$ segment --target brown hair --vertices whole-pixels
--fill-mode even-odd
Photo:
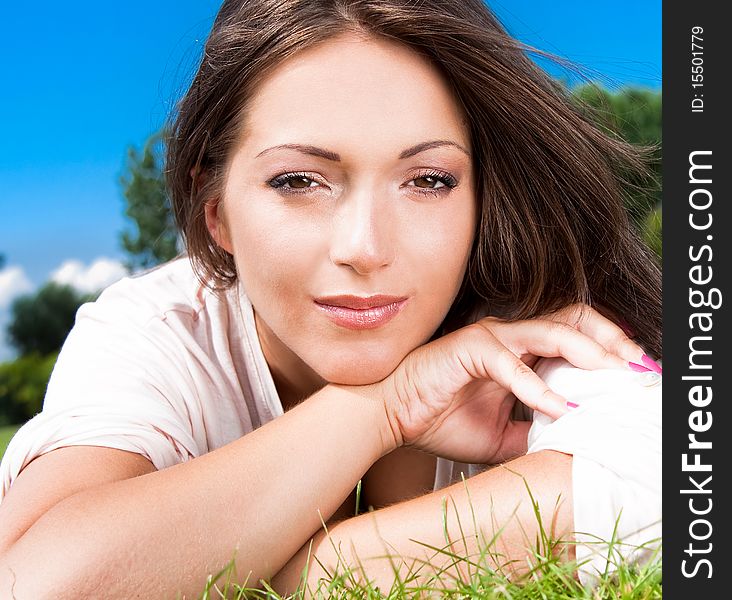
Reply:
[[[487,306],[489,314],[511,320],[531,318],[577,302],[587,303],[616,320],[623,318],[649,353],[661,356],[661,311],[660,270],[655,257],[640,240],[628,219],[622,197],[647,175],[646,160],[652,149],[635,147],[593,125],[586,108],[571,100],[569,93],[530,60],[526,51],[548,56],[513,39],[481,0],[226,0],[217,15],[197,74],[178,108],[168,141],[166,173],[176,218],[197,273],[210,287],[227,288],[237,279],[233,259],[209,236],[204,217],[204,200],[216,196],[234,140],[240,135],[241,114],[265,73],[296,52],[350,30],[395,39],[427,57],[448,79],[470,123],[480,217],[464,283],[439,332],[464,325],[478,306]]]

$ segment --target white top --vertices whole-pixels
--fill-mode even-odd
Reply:
[[[257,335],[252,306],[239,284],[218,296],[200,284],[186,258],[175,260],[140,276],[126,278],[106,289],[96,302],[83,305],[77,313],[76,324],[66,340],[50,380],[42,412],[22,426],[11,441],[0,465],[0,502],[19,472],[35,457],[60,447],[74,445],[100,445],[138,453],[148,458],[158,470],[197,457],[237,439],[284,413]],[[536,371],[558,393],[582,406],[555,422],[538,413],[530,432],[529,452],[551,449],[573,454],[573,491],[576,529],[609,538],[621,507],[629,533],[657,522],[660,532],[660,387],[657,376],[616,370],[582,371],[559,359],[544,360]],[[467,465],[438,458],[434,487],[436,491],[486,469],[484,465]],[[579,557],[590,555],[579,548]]]
[[[37,456],[65,445],[98,445],[136,452],[148,458],[159,470],[219,448],[283,414],[283,409],[257,337],[251,303],[236,285],[220,298],[199,283],[187,259],[179,259],[140,276],[125,278],[105,290],[96,302],[83,305],[77,313],[76,323],[62,349],[48,387],[42,411],[20,428],[10,443],[0,465],[0,501],[21,469]]]

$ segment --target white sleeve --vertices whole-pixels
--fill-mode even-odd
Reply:
[[[76,322],[63,347],[50,380],[42,411],[20,428],[10,443],[0,464],[0,501],[22,469],[36,457],[63,446],[86,445],[109,447],[138,453],[149,459],[158,470],[199,455],[201,450],[192,433],[191,417],[185,400],[192,392],[182,392],[189,383],[185,344],[175,329],[169,326],[164,315],[140,318],[141,306],[117,294],[103,294],[97,302],[82,306],[78,312]]]
[[[661,395],[661,377],[655,374],[616,370],[585,371],[573,367],[561,359],[550,359],[535,370],[553,390],[580,406],[555,421],[536,411],[529,435],[529,453],[547,449],[573,454],[572,481],[576,550],[580,580],[585,584],[592,584],[605,570],[614,571],[618,562],[641,563],[653,558],[660,548],[662,509],[661,498]]]

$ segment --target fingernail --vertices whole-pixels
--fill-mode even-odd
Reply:
[[[660,365],[655,361],[645,354],[642,357],[643,364],[653,371],[660,374],[662,373],[662,369]]]
[[[628,362],[628,365],[631,370],[638,372],[648,372],[652,370],[646,367],[647,366],[642,365],[632,362]]]
[[[579,405],[573,402],[567,401],[566,404],[567,407],[571,409],[578,408],[579,406]]]

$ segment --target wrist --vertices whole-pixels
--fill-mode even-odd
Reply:
[[[352,386],[337,384],[329,384],[330,387],[337,388],[343,392],[356,395],[360,398],[360,402],[373,414],[374,420],[379,437],[382,450],[382,457],[403,445],[402,436],[390,409],[390,401],[392,396],[389,392],[388,378],[382,381],[371,384],[356,386]]]

